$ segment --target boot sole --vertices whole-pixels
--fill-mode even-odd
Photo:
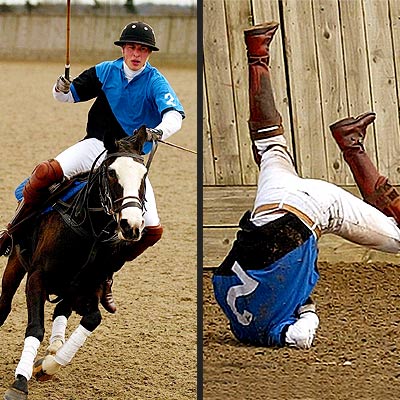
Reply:
[[[265,33],[266,31],[278,28],[279,24],[279,23],[272,21],[274,22],[263,23],[265,24],[259,24],[245,30],[244,31],[245,35],[255,35]]]
[[[329,126],[330,130],[334,130],[338,128],[346,126],[351,125],[360,121],[361,120],[370,116],[373,117],[372,123],[375,119],[377,115],[373,112],[366,112],[354,118],[353,117],[345,118]]]

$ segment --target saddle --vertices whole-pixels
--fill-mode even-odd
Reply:
[[[87,184],[87,180],[80,176],[62,182],[54,185],[49,188],[49,193],[48,198],[44,201],[43,206],[38,211],[37,215],[42,215],[54,210],[54,207],[57,201],[61,201],[66,202],[71,198],[78,192]],[[22,201],[23,195],[23,190],[28,180],[28,178],[21,182],[15,190],[15,196],[18,202]]]

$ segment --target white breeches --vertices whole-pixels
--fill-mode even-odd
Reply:
[[[85,139],[71,146],[54,158],[59,162],[66,177],[70,178],[78,174],[90,171],[92,165],[98,156],[105,150],[103,142],[95,138],[88,138],[90,139]],[[146,177],[145,213],[144,214],[145,226],[157,226],[160,222],[158,214],[154,192],[150,182]],[[96,167],[99,166],[104,159],[105,153],[97,161]]]
[[[296,208],[308,216],[320,230],[322,234],[327,233],[335,234],[355,243],[386,252],[400,253],[400,230],[394,219],[386,216],[377,209],[341,188],[331,183],[321,180],[300,178],[297,174],[286,148],[286,142],[283,136],[277,136],[268,139],[264,139],[256,142],[257,148],[262,155],[261,168],[259,176],[257,194],[254,206],[254,210],[261,205],[275,203],[283,203]],[[271,214],[275,210],[262,212],[253,217],[253,222],[257,225],[262,225],[277,217],[275,213]],[[279,144],[267,149],[271,144]]]

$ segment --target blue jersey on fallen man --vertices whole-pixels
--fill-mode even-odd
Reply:
[[[213,278],[213,286],[216,300],[230,321],[232,332],[239,341],[257,346],[284,346],[287,327],[296,321],[298,308],[305,304],[316,284],[319,277],[316,265],[318,252],[316,238],[312,233],[297,217],[289,213],[265,226],[257,227],[250,220],[250,212],[247,212],[240,221],[240,230],[230,252],[215,272]]]

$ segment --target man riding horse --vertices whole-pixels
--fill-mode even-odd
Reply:
[[[74,103],[96,99],[89,110],[85,137],[53,159],[40,163],[34,170],[23,190],[23,199],[19,204],[14,217],[0,236],[0,255],[9,255],[12,249],[12,238],[22,227],[31,214],[42,206],[48,195],[48,187],[81,173],[89,171],[96,158],[116,140],[134,134],[136,129],[143,125],[148,126],[154,139],[166,139],[180,129],[185,115],[182,105],[165,77],[154,67],[150,65],[149,58],[153,51],[158,51],[153,28],[144,22],[134,21],[124,27],[119,39],[113,43],[121,47],[122,57],[115,60],[102,62],[84,71],[71,82],[63,76],[59,77],[53,88],[53,97],[60,102]],[[154,193],[149,179],[146,180],[145,225],[144,233],[125,261],[133,260],[160,239],[163,231],[158,215]],[[114,313],[116,309],[111,290],[112,276],[105,283],[105,288],[101,303],[107,311]],[[144,148],[144,153],[149,153],[152,145],[149,141]]]

